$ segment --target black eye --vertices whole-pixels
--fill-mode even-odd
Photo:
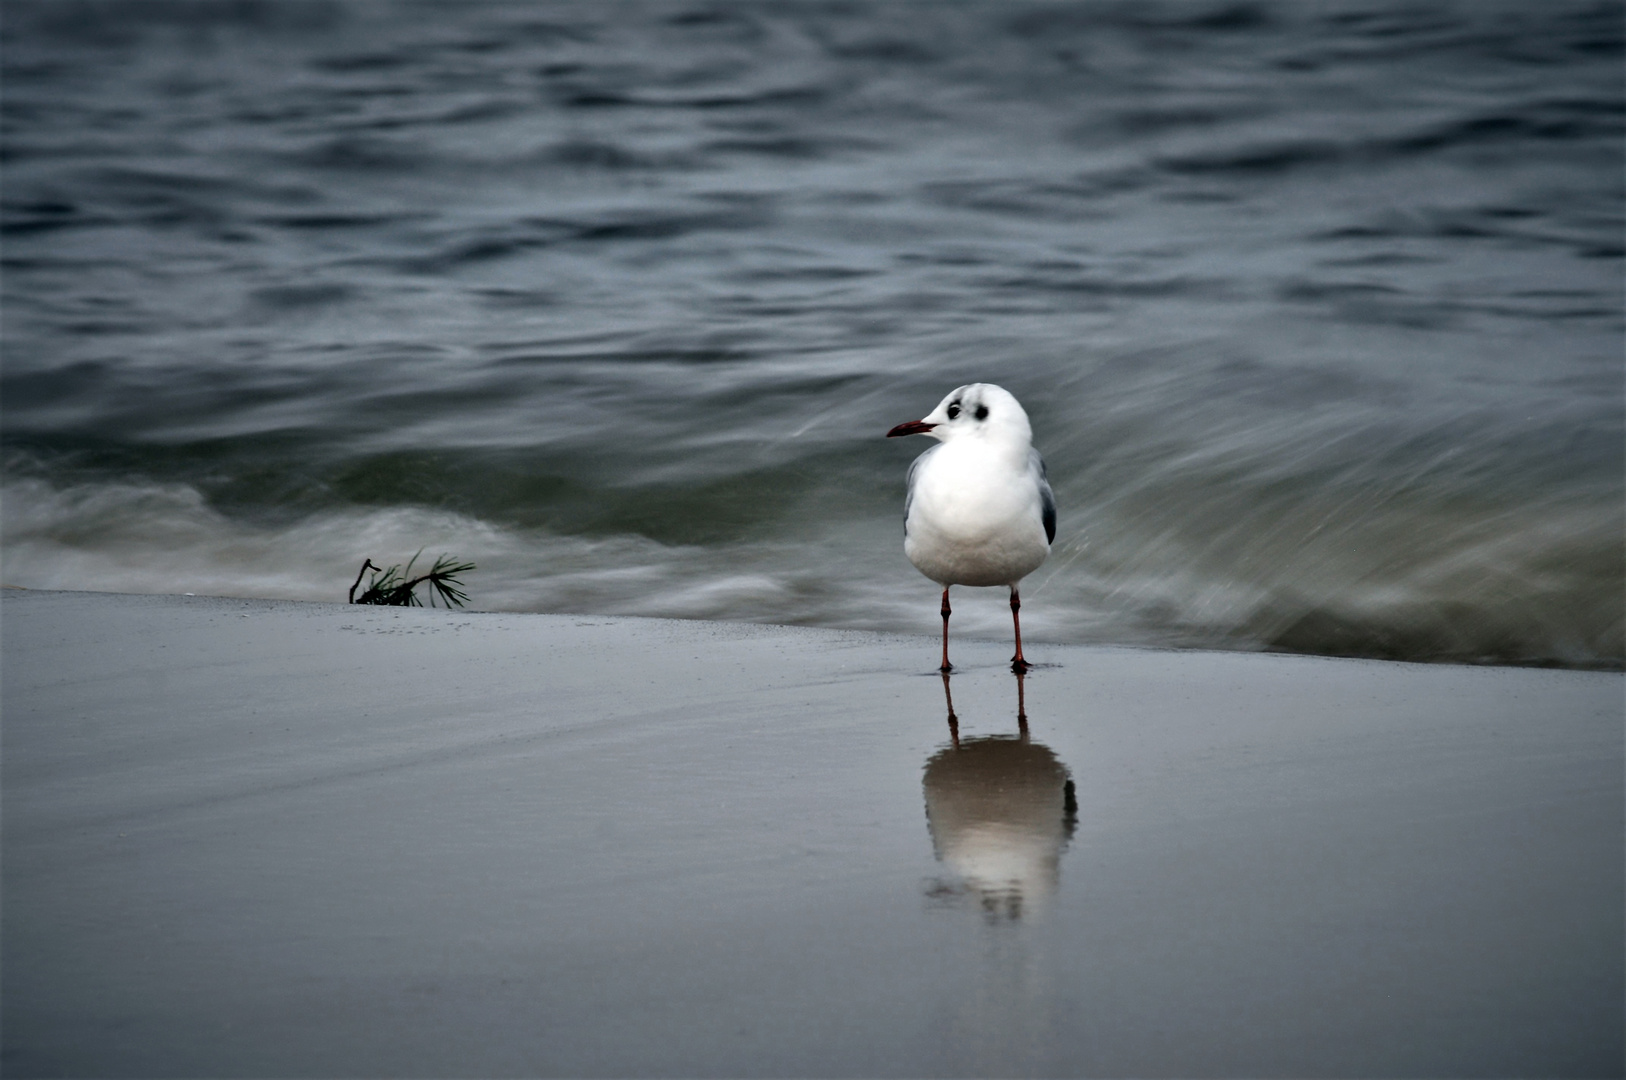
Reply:
[[[981,421],[986,419],[989,413],[989,411],[986,405],[979,405],[976,410],[974,415],[976,420]]]
[[[954,402],[949,405],[947,409],[947,414],[950,420],[954,420],[960,415],[961,409],[958,402]]]

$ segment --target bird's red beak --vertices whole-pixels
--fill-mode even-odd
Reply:
[[[892,428],[887,434],[887,438],[927,433],[932,430],[936,425],[917,420],[903,423]]]

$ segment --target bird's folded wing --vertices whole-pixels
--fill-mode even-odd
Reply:
[[[1035,449],[1030,451],[1030,465],[1036,472],[1041,501],[1042,518],[1047,537],[1047,542],[1053,543],[1056,531],[1057,507],[1053,492],[1048,480],[1045,465],[1039,452]]]

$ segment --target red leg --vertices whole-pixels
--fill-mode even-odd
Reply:
[[[942,658],[940,671],[947,672],[952,670],[948,655],[948,629],[951,610],[949,602],[949,587],[945,586],[942,596],[941,612],[943,623],[943,635]]]
[[[1018,590],[1013,585],[1011,589],[1010,606],[1012,610],[1016,652],[1012,659],[1012,670],[1020,673],[1024,672],[1032,666],[1024,659],[1022,650],[1019,619],[1020,601]]]

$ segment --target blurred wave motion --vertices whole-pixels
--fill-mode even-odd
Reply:
[[[1062,510],[1053,556],[1024,586],[1026,633],[1045,639],[1610,668],[1626,665],[1626,374],[1623,370],[1623,5],[1612,2],[1022,3],[784,5],[771,3],[51,2],[15,0],[0,28],[3,580],[18,586],[340,599],[361,558],[400,562],[420,547],[472,560],[471,607],[682,616],[934,632],[934,590],[903,558],[898,515],[910,450],[880,437],[963,382],[995,381],[1023,400]],[[996,593],[955,604],[966,633],[999,636],[1009,615]]]

